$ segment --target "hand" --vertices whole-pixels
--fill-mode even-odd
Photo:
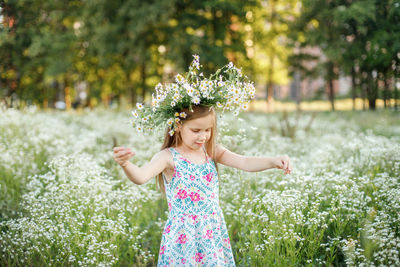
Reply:
[[[130,158],[134,156],[135,154],[136,153],[132,152],[130,148],[118,147],[114,147],[113,152],[114,152],[113,157],[116,162],[122,167],[126,167],[126,166],[128,163]]]
[[[286,155],[282,156],[280,156],[275,158],[276,166],[276,168],[285,170],[284,171],[284,174],[290,174],[291,172],[291,167],[289,157]]]

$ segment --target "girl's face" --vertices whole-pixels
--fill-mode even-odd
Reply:
[[[182,140],[183,145],[187,148],[194,150],[198,150],[209,141],[210,137],[211,137],[212,129],[214,126],[213,114],[206,115],[208,116],[186,121],[178,127]]]

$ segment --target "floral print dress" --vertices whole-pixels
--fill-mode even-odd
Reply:
[[[203,164],[191,163],[186,159],[175,149],[171,147],[169,149],[173,156],[175,166],[173,178],[169,184],[164,177],[168,205],[169,215],[164,228],[160,248],[158,262],[158,266],[235,266],[234,259],[227,230],[226,225],[222,211],[219,205],[219,185],[217,173],[214,162],[206,155],[207,161]]]

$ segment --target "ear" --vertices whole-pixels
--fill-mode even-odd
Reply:
[[[177,122],[176,125],[176,132],[180,131],[182,127],[182,124],[179,122]]]

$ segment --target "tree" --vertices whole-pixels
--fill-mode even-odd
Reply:
[[[68,96],[72,80],[72,66],[75,56],[74,49],[75,37],[73,31],[73,24],[74,18],[79,7],[79,2],[66,2],[33,0],[35,1],[10,1],[3,4],[2,14],[5,18],[6,23],[2,29],[2,34],[4,38],[0,45],[0,53],[7,51],[9,55],[4,59],[6,68],[13,73],[12,77],[14,86],[8,87],[8,96],[11,88],[21,99],[30,101],[37,100],[41,101],[45,107],[50,99],[54,101],[57,97],[57,90],[49,90],[48,81],[62,82]]]
[[[293,48],[287,45],[288,41],[287,37],[289,30],[288,23],[296,18],[299,14],[298,5],[300,1],[294,0],[288,1],[274,0],[269,1],[256,1],[256,5],[246,15],[251,19],[248,29],[249,35],[253,38],[246,40],[247,54],[252,58],[252,66],[257,76],[257,81],[266,85],[266,93],[268,109],[273,110],[274,86],[288,83],[288,58],[292,53]]]

